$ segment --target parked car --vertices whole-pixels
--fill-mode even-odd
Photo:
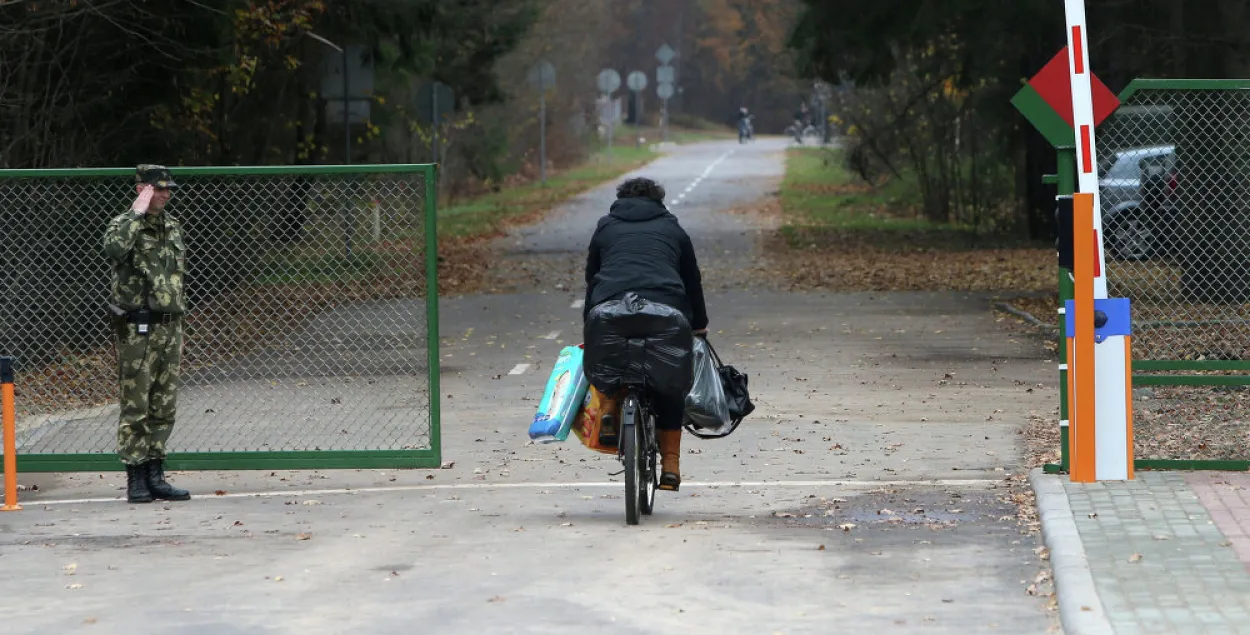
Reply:
[[[1100,167],[1099,186],[1105,247],[1108,257],[1124,260],[1137,260],[1153,258],[1165,253],[1169,244],[1177,212],[1174,195],[1178,178],[1174,145],[1163,145],[1119,150]]]

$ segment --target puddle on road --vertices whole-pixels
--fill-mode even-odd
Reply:
[[[997,492],[970,492],[914,491],[875,492],[839,497],[808,497],[796,508],[774,510],[769,519],[789,527],[835,528],[850,524],[859,529],[907,527],[937,530],[955,528],[961,524],[993,521],[1014,515],[1014,509],[999,499]]]

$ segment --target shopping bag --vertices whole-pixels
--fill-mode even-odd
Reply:
[[[693,344],[694,372],[693,385],[686,397],[684,414],[687,423],[707,434],[719,436],[727,431],[732,422],[720,374],[705,339],[700,337],[695,339]]]
[[[529,437],[539,443],[561,442],[566,440],[582,405],[585,399],[589,382],[583,371],[583,360],[584,352],[582,346],[570,346],[562,349],[547,383],[544,394],[529,430]]]
[[[601,439],[602,418],[603,414],[613,414],[619,431],[620,409],[623,393],[613,397],[606,396],[592,385],[587,392],[582,410],[573,428],[574,432],[581,442],[590,450],[608,454],[618,454],[618,447],[616,443],[608,443],[609,439]]]
[[[684,428],[694,436],[706,439],[726,437],[737,429],[745,417],[752,413],[755,407],[750,398],[748,387],[748,376],[732,366],[724,364],[711,343],[704,339],[707,349],[716,368],[725,397],[731,423],[714,432],[698,428],[686,420]]]

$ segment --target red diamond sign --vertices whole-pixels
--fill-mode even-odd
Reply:
[[[1038,93],[1070,127],[1074,125],[1072,106],[1071,77],[1069,66],[1068,50],[1066,46],[1028,82]],[[1118,99],[1103,83],[1097,76],[1091,73],[1090,77],[1093,102],[1094,126],[1098,125],[1115,111],[1120,103]]]

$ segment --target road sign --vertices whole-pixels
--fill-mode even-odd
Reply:
[[[647,85],[647,77],[642,71],[632,71],[627,78],[627,84],[630,90],[637,92],[645,89]]]
[[[670,99],[674,94],[673,84],[669,83],[660,83],[657,87],[657,96],[664,100]]]
[[[455,109],[454,91],[448,86],[440,82],[427,82],[418,88],[415,99],[415,107],[419,120],[426,124],[433,123],[436,109],[439,122],[445,122],[450,118]]]
[[[370,120],[370,101],[361,99],[347,101],[348,107],[347,118],[349,124],[364,124]],[[329,100],[325,104],[326,121],[333,125],[342,124],[344,116],[344,100]]]
[[[544,90],[554,86],[556,75],[554,66],[546,60],[542,60],[529,69],[528,78],[529,83],[540,90]]]
[[[675,71],[674,67],[666,65],[657,67],[656,73],[656,81],[661,84],[668,83],[674,83],[675,79]]]
[[[613,69],[603,69],[598,76],[598,87],[601,93],[609,94],[615,91],[620,87],[621,81],[619,73]]]
[[[663,64],[667,65],[671,60],[677,56],[677,52],[667,44],[665,42],[657,51],[655,55],[658,60]]]
[[[1075,137],[1068,52],[1066,45],[1013,97],[1012,103],[1054,147],[1074,147]],[[1119,100],[1096,75],[1090,74],[1095,126],[1099,125],[1119,107]]]
[[[374,65],[372,53],[365,46],[351,45],[345,47],[346,62],[349,71],[347,79],[347,89],[350,99],[371,99],[374,89]],[[344,53],[329,52],[322,58],[321,69],[321,83],[320,96],[327,100],[342,100],[344,91],[343,66]]]

